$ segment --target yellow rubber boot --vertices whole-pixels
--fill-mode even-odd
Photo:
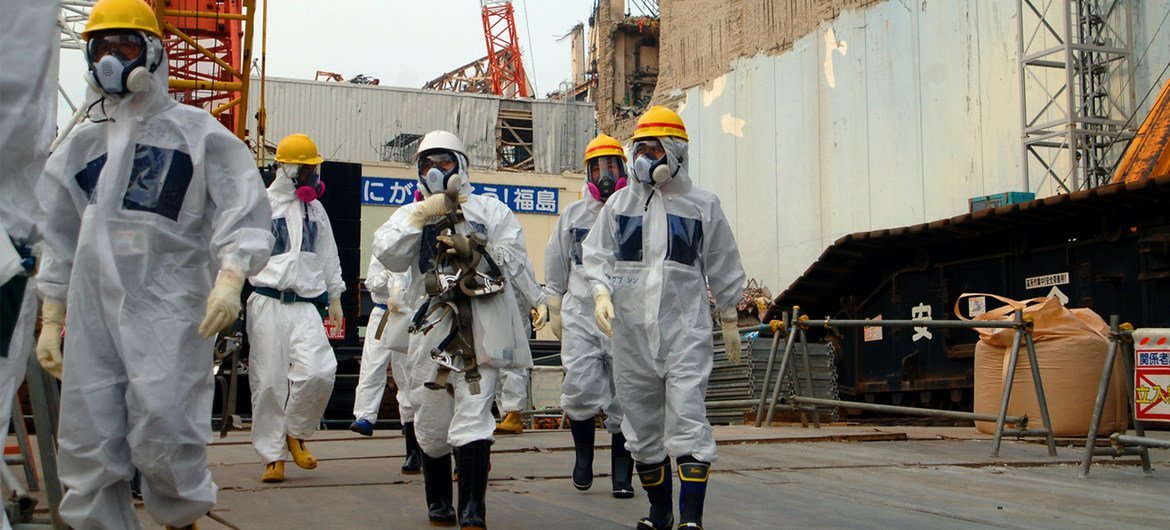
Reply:
[[[307,470],[315,469],[317,466],[317,461],[307,448],[303,440],[287,436],[287,444],[294,461],[297,466]]]
[[[267,464],[264,472],[262,476],[262,482],[267,483],[276,483],[283,482],[285,478],[284,465],[284,461],[278,461]]]
[[[495,432],[497,434],[519,434],[523,432],[523,426],[521,420],[521,416],[518,412],[514,411],[512,412],[508,412],[502,421],[498,423]]]

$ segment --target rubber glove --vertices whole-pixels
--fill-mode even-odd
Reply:
[[[612,328],[611,321],[615,318],[615,313],[610,294],[604,291],[600,291],[594,295],[595,308],[594,315],[595,321],[599,329],[608,337],[612,337]]]
[[[233,323],[237,319],[242,308],[241,299],[241,292],[244,282],[244,276],[239,272],[231,269],[221,271],[208,297],[205,317],[198,329],[199,334],[206,339],[215,335]]]
[[[340,327],[343,319],[343,313],[341,303],[339,298],[331,298],[328,310],[328,316],[329,320],[333,321],[335,327]]]
[[[732,307],[721,312],[723,338],[728,361],[732,364],[739,364],[741,360],[741,341],[738,329],[738,317],[736,308]]]
[[[431,219],[444,215],[447,211],[446,197],[442,194],[433,194],[425,199],[414,208],[410,214],[410,223],[416,228],[420,228],[427,224]]]
[[[532,323],[534,331],[538,331],[544,328],[549,319],[549,306],[546,304],[539,304],[535,311],[535,317]]]
[[[62,346],[62,333],[65,320],[65,305],[59,301],[46,299],[42,307],[42,321],[41,332],[36,345],[36,352],[37,358],[44,370],[58,379],[62,378],[63,363]]]
[[[548,302],[549,312],[549,324],[554,335],[558,340],[562,339],[562,329],[561,310],[562,298],[554,296],[549,298]]]

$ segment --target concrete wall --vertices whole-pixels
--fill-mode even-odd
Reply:
[[[969,197],[1022,189],[1016,0],[892,0],[880,3],[788,1],[774,3],[773,9],[821,6],[834,19],[822,21],[813,32],[792,40],[787,48],[776,34],[747,47],[749,29],[736,38],[719,21],[733,20],[758,1],[685,3],[687,13],[704,13],[688,26],[672,25],[681,2],[663,2],[662,69],[659,87],[672,82],[691,138],[691,174],[700,186],[718,193],[735,229],[749,277],[759,278],[776,294],[802,273],[831,242],[848,233],[927,222],[967,212]],[[1135,86],[1139,102],[1170,58],[1170,28],[1153,37],[1170,4],[1170,0],[1134,1]],[[1054,193],[1053,185],[1037,176],[1027,187],[1042,196]],[[745,18],[766,25],[770,17],[784,31],[782,11]],[[731,59],[745,49],[762,49],[770,38],[775,52]],[[860,10],[840,6],[849,3],[869,6]],[[705,81],[718,66],[724,73]],[[689,63],[673,55],[686,52]],[[1134,124],[1148,111],[1148,101]]]

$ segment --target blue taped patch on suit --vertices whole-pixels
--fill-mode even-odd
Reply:
[[[701,220],[668,214],[667,217],[669,233],[667,259],[681,264],[694,266],[700,256],[703,242],[703,229]]]
[[[639,262],[643,260],[643,216],[632,216],[616,215],[617,224],[615,237],[618,244],[616,259],[620,261],[632,261]]]
[[[94,194],[96,190],[98,180],[107,158],[107,154],[103,154],[98,157],[88,162],[85,167],[74,176],[75,181],[85,194],[89,203],[92,204],[96,201]]]
[[[176,221],[185,199],[185,195],[193,176],[193,166],[189,155],[181,151],[141,144],[135,146],[134,158],[129,181],[123,200],[123,209],[151,212]]]
[[[289,235],[287,226],[287,222],[285,218],[272,219],[272,233],[275,239],[274,245],[271,254],[273,256],[285,253],[289,251]]]

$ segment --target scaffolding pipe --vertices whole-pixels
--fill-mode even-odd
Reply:
[[[997,415],[958,411],[938,410],[901,406],[827,399],[796,396],[791,399],[797,403],[802,403],[824,407],[835,407],[864,410],[875,412],[949,418],[976,421],[994,422],[998,420]],[[1006,416],[1005,421],[1014,425],[1026,424],[1028,416]]]
[[[1166,449],[1170,449],[1170,440],[1164,440],[1140,436],[1135,436],[1123,435],[1118,433],[1110,436],[1110,442],[1122,449],[1126,446],[1133,446],[1150,447]]]

